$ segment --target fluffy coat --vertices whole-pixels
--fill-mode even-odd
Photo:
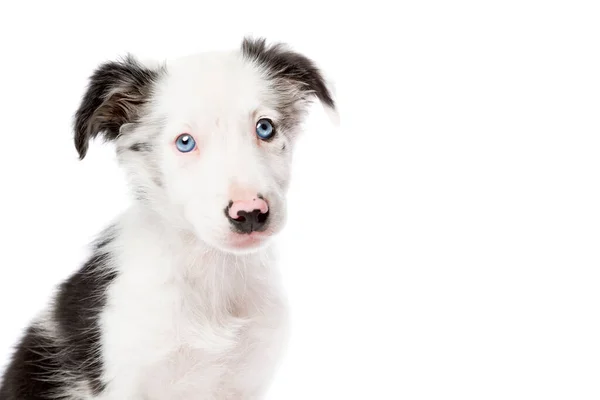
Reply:
[[[308,104],[316,97],[330,110],[336,109],[325,79],[312,61],[281,44],[269,45],[263,40],[244,39],[240,50],[198,54],[159,65],[146,65],[129,56],[122,60],[105,63],[94,72],[75,118],[75,145],[81,159],[85,158],[90,140],[98,136],[114,142],[120,164],[126,171],[133,197],[132,205],[100,234],[86,264],[60,286],[50,305],[29,327],[15,350],[0,387],[0,400],[86,400],[259,399],[264,396],[286,343],[287,327],[286,303],[280,284],[270,240],[285,226],[285,196],[289,182],[292,151]],[[269,204],[268,221],[263,232],[237,233],[225,213],[229,203],[250,196],[264,198]],[[268,141],[256,136],[256,122],[263,117],[273,122],[275,133]],[[193,151],[183,154],[174,145],[180,134],[191,135],[197,144]]]

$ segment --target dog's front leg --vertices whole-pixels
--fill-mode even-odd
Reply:
[[[243,338],[244,342],[230,358],[228,371],[223,380],[221,400],[258,400],[263,398],[270,386],[273,376],[282,356],[288,337],[288,324],[286,312],[281,308],[277,307],[270,316],[264,316],[257,319],[249,326]]]

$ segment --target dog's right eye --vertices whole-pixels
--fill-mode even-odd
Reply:
[[[176,146],[179,151],[183,153],[186,153],[191,151],[195,149],[196,145],[196,143],[194,139],[191,135],[187,134],[181,134],[176,140]]]

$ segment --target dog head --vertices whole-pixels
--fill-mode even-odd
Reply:
[[[182,58],[161,66],[146,66],[131,57],[101,65],[93,74],[75,117],[75,144],[81,159],[85,157],[90,139],[99,136],[115,142],[119,161],[124,168],[137,200],[181,227],[191,230],[197,237],[211,246],[225,251],[242,252],[258,249],[283,227],[285,220],[285,196],[289,181],[292,152],[299,129],[311,100],[318,99],[328,109],[335,111],[334,100],[321,73],[312,61],[281,44],[269,45],[263,40],[244,39],[241,48],[235,51],[206,53]]]

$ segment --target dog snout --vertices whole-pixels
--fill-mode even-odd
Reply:
[[[226,215],[234,229],[241,233],[250,233],[256,231],[265,231],[269,213],[269,207],[267,201],[259,195],[252,196],[254,197],[241,200],[231,201],[226,209]]]

